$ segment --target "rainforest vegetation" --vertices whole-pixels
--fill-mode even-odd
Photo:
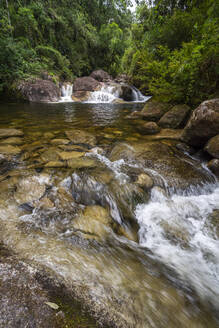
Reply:
[[[34,76],[40,76],[47,71],[53,77],[54,81],[62,80],[74,81],[75,76],[81,76],[90,74],[92,70],[100,68],[105,70],[114,76],[120,73],[127,73],[130,77],[131,81],[145,93],[150,94],[163,101],[175,103],[187,103],[193,105],[216,95],[218,89],[219,61],[219,0],[171,0],[135,1],[138,5],[134,14],[130,9],[131,2],[127,0],[22,0],[1,0],[0,5],[0,90],[2,94],[16,82]]]

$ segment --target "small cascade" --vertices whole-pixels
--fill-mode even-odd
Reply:
[[[219,285],[218,272],[219,274],[219,260],[218,249],[219,245],[216,224],[213,219],[212,215],[213,211],[219,209],[219,188],[217,182],[208,188],[203,188],[202,192],[198,188],[197,193],[191,192],[190,195],[175,195],[169,196],[155,188],[151,193],[151,199],[148,204],[138,204],[135,214],[140,227],[139,234],[140,245],[146,247],[152,251],[154,255],[169,266],[176,270],[182,279],[189,281],[201,298],[207,298],[215,305],[219,306],[218,297],[215,287]]]
[[[132,97],[134,102],[145,102],[151,97],[145,96],[143,95],[136,87],[132,86]]]
[[[61,87],[61,98],[60,102],[73,102],[72,97],[73,89],[73,85],[71,84],[63,84]]]
[[[104,84],[99,91],[92,92],[89,98],[86,102],[89,103],[112,103],[114,100],[119,99],[123,99],[121,84],[112,84],[110,85]],[[147,97],[142,94],[138,89],[132,86],[132,101],[129,102],[143,102],[147,101],[150,97]]]
[[[99,91],[92,92],[87,102],[90,103],[111,103],[116,99],[120,97],[121,91],[120,85],[103,85]]]

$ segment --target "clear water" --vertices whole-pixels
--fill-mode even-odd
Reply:
[[[110,322],[112,327],[218,327],[219,294],[218,221],[211,219],[212,212],[219,209],[219,192],[217,180],[199,162],[182,153],[181,157],[188,161],[188,165],[200,171],[200,182],[183,191],[169,187],[169,172],[174,168],[168,167],[162,172],[156,169],[167,165],[165,161],[161,165],[159,161],[161,153],[155,154],[160,166],[147,167],[144,161],[137,162],[130,154],[139,152],[143,157],[149,144],[168,147],[174,152],[176,142],[165,139],[156,141],[140,134],[139,127],[142,123],[139,119],[135,121],[125,118],[132,111],[141,109],[142,104],[127,104],[123,105],[59,103],[60,104],[0,104],[0,128],[11,128],[22,129],[24,133],[20,147],[22,151],[20,155],[11,159],[13,165],[7,172],[0,175],[0,238],[8,248],[16,251],[17,255],[37,265],[51,269],[59,278],[99,319],[105,325]],[[65,131],[80,129],[96,136],[97,142],[93,148],[78,144],[85,154],[86,159],[96,160],[96,167],[76,170],[70,167],[46,168],[42,158],[53,158],[54,154],[61,151],[63,146],[51,143],[53,139],[66,139]],[[140,172],[148,173],[159,186],[148,193],[137,187],[133,177]],[[98,212],[91,218],[83,215],[86,208],[95,205],[104,207],[114,220],[112,225],[107,225],[100,217],[97,222]],[[127,151],[114,161],[111,156],[113,146],[126,143]],[[48,203],[41,203],[46,198]],[[179,172],[176,178],[180,180]]]

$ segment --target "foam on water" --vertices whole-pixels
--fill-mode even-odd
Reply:
[[[219,209],[219,187],[216,183],[213,191],[209,190],[209,194],[205,189],[198,195],[191,194],[187,196],[173,195],[169,197],[160,192],[156,189],[152,190],[151,200],[148,204],[138,205],[136,209],[136,217],[140,227],[139,233],[140,245],[149,248],[160,260],[176,270],[181,278],[190,282],[202,298],[209,298],[215,304],[219,305],[219,242],[215,234],[215,230],[209,217],[213,210]]]

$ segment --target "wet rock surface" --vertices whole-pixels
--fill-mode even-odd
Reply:
[[[164,103],[162,103],[152,100],[149,100],[145,105],[142,111],[141,112],[141,116],[145,119],[149,121],[158,121],[170,108],[172,106]]]
[[[201,103],[199,107],[194,110],[191,117],[188,122],[184,130],[182,138],[187,143],[193,146],[201,147],[212,137],[213,137],[219,133],[219,99],[212,99]]]
[[[95,70],[97,71],[93,71],[90,76],[96,80],[100,82],[103,82],[107,81],[112,80],[112,78],[106,71],[102,70]]]
[[[219,159],[219,135],[218,135],[214,137],[209,140],[204,149],[213,157]]]
[[[82,78],[77,78],[74,82],[74,91],[95,91],[100,84],[99,83],[99,82],[92,77],[80,77]]]
[[[24,82],[19,85],[19,90],[23,95],[25,99],[31,102],[43,103],[46,102],[58,102],[60,98],[60,91],[58,87],[52,82],[53,81],[36,79],[36,80]]]
[[[166,113],[162,116],[158,123],[162,128],[170,128],[174,129],[182,127],[186,122],[186,118],[187,120],[190,110],[190,108],[186,105],[177,105],[172,108]]]

